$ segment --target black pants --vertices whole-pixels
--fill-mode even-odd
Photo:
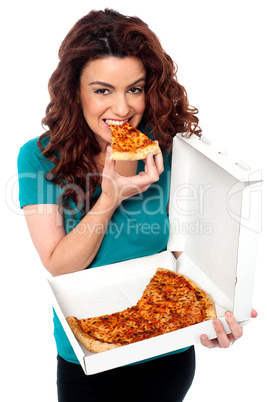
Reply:
[[[195,371],[195,356],[194,347],[184,352],[153,360],[145,363],[113,369],[102,373],[86,376],[82,370],[81,366],[67,362],[58,356],[58,369],[57,373],[58,397],[58,402],[107,402],[113,400],[117,402],[179,402],[183,400],[193,380]]]

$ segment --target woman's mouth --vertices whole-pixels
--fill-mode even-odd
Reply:
[[[118,120],[104,119],[104,122],[109,125],[118,125],[120,126],[129,121],[131,119],[122,120]]]

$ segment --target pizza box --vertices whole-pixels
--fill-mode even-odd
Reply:
[[[261,170],[253,170],[243,163],[230,161],[225,152],[221,153],[211,147],[209,140],[193,136],[187,139],[178,133],[173,143],[172,173],[169,208],[170,222],[170,235],[167,250],[158,254],[108,265],[48,279],[53,305],[85,374],[90,375],[151,358],[199,343],[201,334],[205,333],[211,339],[216,337],[211,320],[153,338],[97,354],[91,353],[77,341],[67,323],[66,317],[72,315],[81,318],[114,313],[136,304],[157,268],[160,267],[179,272],[190,278],[211,295],[216,305],[217,316],[221,318],[226,332],[230,332],[224,317],[225,310],[231,310],[242,327],[250,318],[252,303],[254,275],[256,260],[257,236],[261,228]],[[184,251],[177,261],[171,251]]]

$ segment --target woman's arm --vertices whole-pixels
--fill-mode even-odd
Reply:
[[[32,240],[44,266],[54,276],[79,271],[90,265],[97,253],[101,244],[110,220],[114,212],[123,200],[136,194],[147,190],[152,183],[157,181],[163,170],[163,162],[161,153],[155,156],[155,162],[151,153],[147,158],[145,162],[145,171],[136,176],[126,177],[119,175],[115,170],[115,162],[110,160],[111,147],[108,147],[102,182],[102,193],[95,205],[72,231],[67,234],[65,232],[63,218],[59,211],[58,205],[32,205],[24,207],[25,215]]]
[[[106,227],[114,211],[100,197],[98,201],[93,208],[70,233],[66,234],[64,227],[63,217],[57,205],[43,205],[27,206],[23,208],[31,237],[36,249],[45,268],[54,276],[78,271],[87,267],[93,260],[99,248],[105,233]],[[43,213],[37,212],[32,214],[33,208]],[[100,232],[100,227],[103,228]],[[102,212],[106,209],[105,213]]]

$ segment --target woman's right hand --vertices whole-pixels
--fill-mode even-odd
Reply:
[[[164,171],[163,162],[163,158],[161,153],[156,155],[154,160],[152,153],[148,154],[147,158],[144,160],[145,164],[145,169],[137,175],[126,177],[119,174],[115,169],[115,161],[111,160],[110,158],[112,150],[111,146],[108,146],[106,154],[105,164],[103,172],[102,183],[102,197],[105,197],[109,200],[111,207],[115,208],[125,199],[137,194],[145,191],[149,188],[151,184],[158,181],[160,174]]]

